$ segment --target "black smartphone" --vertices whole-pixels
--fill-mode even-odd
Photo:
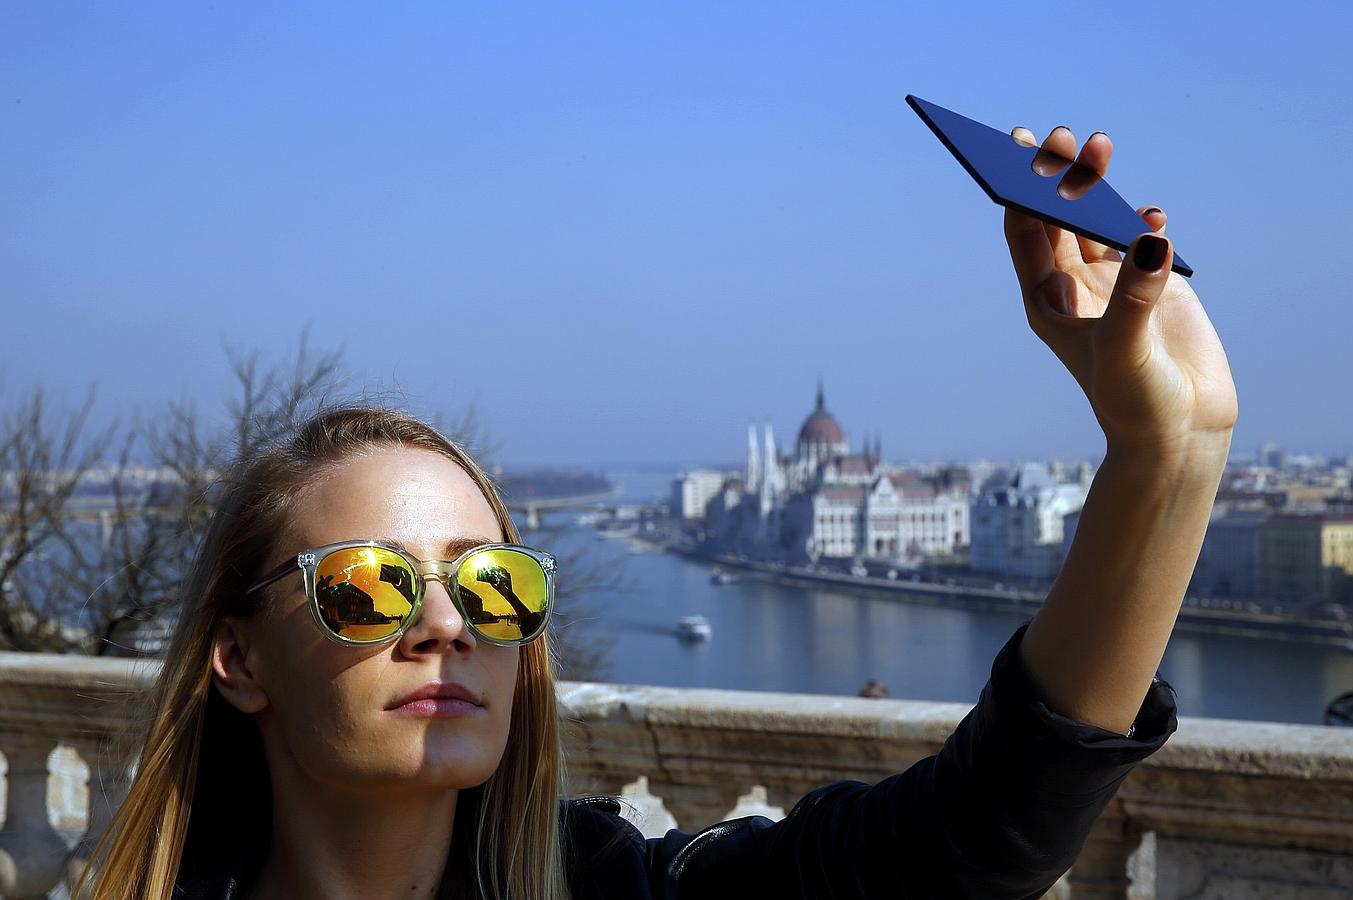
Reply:
[[[908,103],[994,202],[1123,251],[1148,227],[1132,207],[1101,176],[1076,162],[1015,140],[1010,134],[990,127],[910,94],[905,97]],[[1194,273],[1176,250],[1171,269],[1186,277]]]

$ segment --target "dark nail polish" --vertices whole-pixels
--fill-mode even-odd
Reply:
[[[1158,207],[1153,207],[1146,208],[1141,215],[1146,216],[1155,213],[1160,213],[1163,211]]]
[[[1154,272],[1160,269],[1165,261],[1169,244],[1164,238],[1151,234],[1140,236],[1133,254],[1133,262],[1138,269],[1148,272]]]
[[[1064,125],[1060,125],[1055,127],[1052,131],[1054,132],[1058,130],[1065,130],[1070,131],[1069,127]]]

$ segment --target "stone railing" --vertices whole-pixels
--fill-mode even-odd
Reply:
[[[92,841],[103,831],[126,790],[126,769],[114,761],[126,759],[130,698],[149,686],[159,667],[155,664],[85,657],[0,652],[0,750],[5,763],[0,802],[4,825],[0,826],[0,896],[11,898],[41,897],[59,883],[72,882],[82,869]]]
[[[1353,898],[1353,730],[1185,718],[1168,744],[1131,774],[1093,831],[1073,870],[1053,892],[1061,898]],[[726,818],[756,813],[778,818],[806,791],[835,780],[877,781],[936,751],[969,707],[958,704],[564,682],[558,691],[566,728],[572,794],[605,793],[620,796],[627,815],[649,836],[674,826],[689,830]],[[0,895],[12,899],[44,896],[80,871],[88,839],[103,827],[125,788],[125,774],[108,762],[127,721],[125,697],[149,684],[153,663],[0,653],[0,748],[9,766],[0,788]]]

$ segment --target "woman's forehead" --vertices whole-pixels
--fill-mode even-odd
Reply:
[[[340,463],[301,496],[291,525],[298,538],[309,546],[361,538],[383,538],[396,541],[417,554],[441,555],[449,548],[471,538],[504,539],[498,519],[478,485],[455,461],[430,451],[401,448],[381,448]]]

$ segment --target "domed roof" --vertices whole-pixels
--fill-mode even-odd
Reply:
[[[835,418],[825,409],[823,392],[821,384],[819,384],[815,409],[804,422],[800,429],[798,436],[798,444],[820,445],[824,444],[833,445],[845,443],[844,432]]]

